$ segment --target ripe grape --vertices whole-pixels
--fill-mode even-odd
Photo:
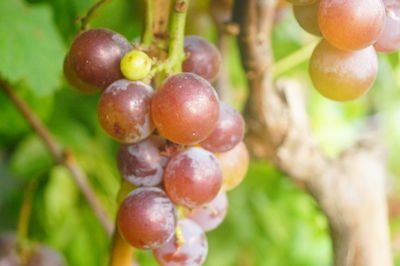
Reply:
[[[159,149],[162,143],[158,138],[154,136],[135,144],[126,145],[122,145],[119,150],[117,157],[118,167],[122,176],[126,181],[135,186],[156,186],[161,183],[164,170],[163,169],[167,161],[167,158],[161,155]]]
[[[400,1],[392,0],[383,0],[386,8],[386,23],[383,31],[377,42],[373,45],[378,52],[389,53],[400,50]]]
[[[219,119],[215,128],[211,134],[205,140],[200,143],[201,146],[208,150],[212,152],[225,152],[231,149],[239,143],[243,139],[244,133],[244,121],[242,116],[239,112],[229,105],[221,102],[219,112]]]
[[[318,14],[317,16],[320,1],[319,0],[314,3],[310,5],[304,6],[293,6],[293,9],[295,17],[300,26],[306,31],[314,35],[319,36],[321,35],[321,32],[319,28],[318,21]]]
[[[208,244],[206,236],[202,229],[194,222],[188,219],[184,219],[179,221],[178,225],[181,229],[183,240],[183,244],[179,245],[176,236],[174,237],[161,247],[154,250],[153,253],[156,259],[161,266],[193,266],[202,265],[206,258],[208,251]]]
[[[210,231],[214,229],[220,225],[224,219],[226,215],[228,207],[228,200],[227,196],[225,192],[220,192],[217,197],[209,203],[197,208],[192,209],[187,211],[186,217],[194,221],[206,232]]]
[[[328,42],[339,49],[349,51],[363,49],[373,44],[379,37],[383,29],[385,21],[385,9],[381,0],[321,0],[318,12],[318,20],[321,32]]]
[[[96,87],[93,86],[79,79],[75,71],[72,69],[69,58],[69,55],[67,54],[64,60],[63,71],[64,71],[64,75],[69,85],[78,91],[84,93],[92,93],[96,92],[100,90],[100,88]]]
[[[133,50],[128,53],[124,55],[121,61],[120,65],[121,71],[126,78],[130,80],[139,80],[145,78],[149,73],[151,69],[152,62],[149,56],[145,53],[141,51],[137,50]]]
[[[135,143],[148,137],[154,129],[150,116],[150,101],[154,93],[152,88],[146,84],[141,82],[124,80],[118,80],[110,85],[102,94],[98,107],[98,115],[100,123],[104,130],[112,137],[120,142],[129,143]]]
[[[302,6],[310,5],[316,2],[318,0],[286,0],[289,2],[293,4],[293,5],[297,5]]]
[[[357,98],[364,94],[372,85],[376,78],[378,65],[376,53],[372,46],[366,48],[361,50],[350,52],[340,50],[332,46],[327,41],[323,40],[316,47],[310,60],[310,65],[309,69],[311,78],[315,88],[323,95],[330,99],[338,101],[349,101]]]
[[[218,74],[220,69],[221,63],[221,56],[217,48],[211,43],[207,40],[199,36],[186,36],[184,40],[184,49],[187,57],[184,61],[182,66],[184,72],[189,72],[194,73],[202,77],[210,82],[214,82]]]
[[[135,190],[129,194],[127,196],[120,206],[117,219],[118,228],[123,238],[134,247],[142,249],[152,249],[157,248],[166,243],[173,235],[175,230],[177,219],[176,211],[175,207],[163,190],[153,187],[143,187]]]
[[[154,123],[160,134],[166,138],[178,144],[192,144],[197,143],[209,136],[215,127],[218,120],[219,110],[218,96],[212,86],[204,79],[197,75],[190,73],[180,73],[167,78],[161,85],[153,98],[151,106],[151,112]]]
[[[119,34],[110,30],[101,28],[91,29],[82,33],[77,36],[71,46],[69,53],[69,58],[72,69],[76,74],[79,79],[93,86],[101,88],[105,88],[115,81],[123,78],[120,68],[120,62],[123,55],[131,50],[132,46],[126,38]]]
[[[245,145],[243,142],[241,142],[231,150],[227,152],[223,153],[216,154],[223,176],[223,183],[222,188],[225,192],[231,190],[240,184],[246,175],[248,169],[249,163],[249,154]]]
[[[218,164],[217,160],[213,154],[199,147],[191,147],[177,154],[170,159],[164,172],[164,182],[165,188],[171,200],[177,204],[190,208],[198,207],[213,200],[217,195],[221,187],[222,181],[222,174]]]

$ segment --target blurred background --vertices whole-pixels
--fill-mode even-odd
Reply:
[[[62,75],[63,58],[80,25],[73,21],[86,13],[96,0],[0,0],[0,76],[13,85],[18,95],[23,98],[48,127],[60,143],[72,151],[87,174],[96,192],[110,217],[115,218],[117,205],[115,200],[120,180],[116,167],[115,156],[118,145],[101,130],[97,118],[97,103],[99,95],[83,95],[69,88]],[[30,128],[4,93],[0,90],[0,234],[16,231],[24,192],[31,180],[36,180],[28,234],[29,239],[48,245],[63,254],[70,266],[93,266],[106,265],[109,249],[109,239],[64,167],[57,165],[41,141]],[[205,265],[214,266],[242,265],[291,266],[331,265],[332,257],[327,221],[312,198],[270,164],[266,162],[252,161],[247,177],[243,183],[229,194],[230,205],[227,217],[222,225],[208,234],[209,252]],[[300,53],[301,60],[296,64],[285,69],[279,76],[296,79],[303,84],[308,104],[308,109],[314,133],[327,154],[335,156],[364,133],[372,115],[382,130],[382,139],[388,148],[388,167],[391,175],[388,183],[391,232],[396,265],[400,265],[400,196],[399,192],[400,156],[400,52],[379,56],[379,74],[374,86],[368,94],[357,100],[349,103],[336,103],[323,98],[313,89],[308,76],[308,60],[312,50],[303,48],[316,43],[316,39],[301,29],[295,21],[290,6],[283,2],[279,4],[273,38],[274,55],[277,64],[295,52]],[[113,0],[98,12],[90,26],[109,28],[119,32],[132,41],[140,36],[143,11],[142,1],[124,0]],[[209,0],[192,0],[187,27],[187,33],[201,35],[215,42],[217,38],[217,31],[209,14]],[[234,37],[229,37],[228,54],[224,59],[228,64],[231,82],[232,102],[235,107],[242,109],[246,95],[246,86]],[[149,252],[136,252],[137,261],[142,265],[157,265]]]

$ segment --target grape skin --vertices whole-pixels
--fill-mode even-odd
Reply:
[[[223,181],[222,190],[227,191],[231,190],[239,185],[243,180],[246,175],[248,169],[249,163],[249,154],[247,149],[244,143],[242,141],[231,150],[227,152],[215,154],[218,160],[223,176]]]
[[[171,158],[168,163],[164,173],[164,183],[166,191],[169,196],[174,203],[190,208],[195,208],[213,200],[217,195],[221,187],[222,181],[222,174],[218,164],[217,160],[213,154],[199,147],[191,147],[186,150],[182,151]]]
[[[309,33],[317,36],[321,36],[322,35],[318,24],[318,14],[317,16],[320,1],[319,0],[314,3],[310,5],[302,6],[293,6],[293,11],[296,19],[299,24],[303,29]]]
[[[318,20],[321,32],[327,41],[332,45],[342,50],[349,51],[357,50],[365,48],[373,44],[379,37],[383,29],[385,21],[385,9],[381,0],[321,0],[318,12]]]
[[[195,222],[206,232],[210,231],[214,229],[220,225],[223,221],[227,213],[228,207],[228,200],[227,196],[225,192],[220,192],[217,197],[209,203],[197,208],[187,210],[186,214],[185,216]]]
[[[219,110],[219,118],[216,126],[212,133],[205,140],[200,143],[201,146],[208,150],[212,152],[225,152],[231,149],[239,143],[243,139],[244,135],[244,120],[242,116],[239,112],[229,105],[221,102]]]
[[[89,94],[94,93],[100,90],[100,88],[91,85],[79,79],[76,73],[72,68],[70,63],[69,54],[67,54],[64,60],[63,71],[64,71],[64,75],[69,85],[78,91],[82,93],[85,93]]]
[[[348,52],[340,50],[332,46],[327,41],[322,40],[315,49],[310,60],[310,64],[309,69],[311,78],[315,88],[324,96],[332,100],[339,101],[347,101],[355,99],[363,95],[372,85],[376,78],[378,66],[376,53],[372,46],[366,48],[358,51]]]
[[[124,78],[120,70],[120,62],[123,55],[132,50],[132,46],[126,38],[115,32],[107,29],[99,28],[91,29],[82,33],[77,36],[71,46],[69,53],[69,59],[72,68],[81,80],[93,86],[101,88],[105,88],[115,81]]]
[[[154,256],[158,262],[161,266],[193,266],[202,265],[206,258],[208,251],[208,244],[206,236],[202,229],[194,222],[188,219],[183,219],[185,220],[180,220],[178,225],[181,229],[184,242],[184,245],[178,246],[176,237],[174,237],[161,247],[157,249],[153,250]]]
[[[151,121],[150,112],[150,101],[154,93],[152,88],[146,84],[141,82],[124,80],[118,80],[110,85],[102,94],[98,106],[98,115],[100,123],[103,128],[110,136],[119,141],[125,143],[136,143],[148,137],[154,131],[154,126]]]
[[[175,207],[162,189],[151,187],[143,187],[135,190],[129,194],[127,196],[120,206],[117,219],[118,227],[122,237],[133,246],[140,249],[152,249],[160,247],[168,241],[173,236],[177,221],[177,216]]]
[[[386,9],[386,23],[383,31],[377,42],[373,45],[378,52],[387,53],[396,52],[394,51],[400,50],[400,1],[392,0],[385,0],[384,2]]]
[[[221,62],[221,56],[217,48],[210,42],[204,38],[199,36],[189,35],[191,36],[185,36],[184,43],[184,49],[187,56],[183,63],[182,67],[184,72],[190,72],[198,75],[211,82],[215,81],[217,77],[220,70]]]
[[[152,100],[151,107],[151,114],[155,125],[161,135],[173,142],[184,145],[197,143],[209,136],[215,127],[218,120],[219,110],[218,96],[212,86],[204,79],[197,75],[190,73],[180,73],[167,78],[161,85]]]
[[[126,181],[135,186],[156,186],[161,183],[164,170],[163,169],[168,159],[160,154],[160,150],[159,149],[162,144],[160,140],[157,137],[153,136],[136,144],[125,145],[121,145],[117,157],[118,167],[122,176]]]

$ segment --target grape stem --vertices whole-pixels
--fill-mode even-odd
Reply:
[[[154,4],[154,0],[145,0],[145,17],[144,26],[141,45],[146,48],[150,46],[152,44],[154,36],[153,31],[153,25],[155,13]]]
[[[100,0],[90,8],[86,14],[86,15],[83,16],[78,18],[77,21],[77,22],[81,22],[81,28],[80,26],[81,31],[84,31],[88,29],[89,27],[89,23],[96,14],[99,8],[100,8],[111,1],[112,0]]]
[[[273,73],[272,74],[272,78],[275,79],[290,70],[302,63],[306,62],[310,57],[315,47],[317,42],[313,42],[299,49],[274,63]]]
[[[29,181],[26,189],[25,189],[23,201],[21,207],[19,214],[17,230],[18,235],[18,239],[19,245],[23,251],[25,247],[28,239],[28,232],[29,222],[31,214],[32,208],[32,202],[35,191],[37,187],[37,180],[38,179],[34,178]]]
[[[171,18],[169,26],[169,35],[170,37],[169,42],[168,55],[168,59],[161,63],[152,70],[150,75],[153,76],[157,73],[162,72],[169,74],[180,73],[182,68],[182,63],[185,57],[184,50],[184,33],[186,21],[187,12],[189,5],[189,0],[175,0],[172,9],[171,14]]]
[[[26,121],[42,140],[58,164],[64,165],[70,173],[77,186],[94,212],[107,233],[111,235],[113,230],[113,226],[110,219],[107,215],[89,182],[87,177],[75,159],[73,155],[69,150],[63,149],[59,143],[54,138],[47,127],[38,118],[26,103],[15,93],[15,89],[5,80],[0,78],[0,86],[11,101]]]

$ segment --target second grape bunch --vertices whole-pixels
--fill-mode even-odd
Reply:
[[[220,102],[217,93],[210,83],[215,80],[218,74],[221,60],[219,52],[213,44],[198,36],[187,36],[184,43],[186,56],[182,66],[184,72],[168,76],[155,90],[142,80],[151,80],[148,75],[153,67],[152,59],[144,52],[133,48],[124,37],[110,30],[98,28],[86,31],[76,37],[64,62],[64,73],[71,86],[82,92],[89,93],[103,89],[98,106],[99,121],[104,130],[113,138],[122,143],[117,156],[118,167],[123,179],[136,188],[123,199],[117,217],[118,230],[123,238],[135,248],[153,250],[154,256],[160,265],[202,265],[206,258],[208,247],[207,240],[204,232],[214,229],[222,222],[227,212],[228,204],[227,192],[240,184],[246,174],[249,161],[249,155],[243,140],[245,125],[241,114],[228,104]]]
[[[378,62],[376,52],[387,53],[394,52],[400,49],[400,0],[349,0],[345,1],[327,0],[287,0],[292,3],[295,17],[301,27],[306,31],[317,36],[325,38],[317,45],[311,58],[309,68],[310,76],[315,88],[324,96],[330,99],[338,101],[347,101],[356,99],[365,94],[373,84],[377,76],[378,68]]]

